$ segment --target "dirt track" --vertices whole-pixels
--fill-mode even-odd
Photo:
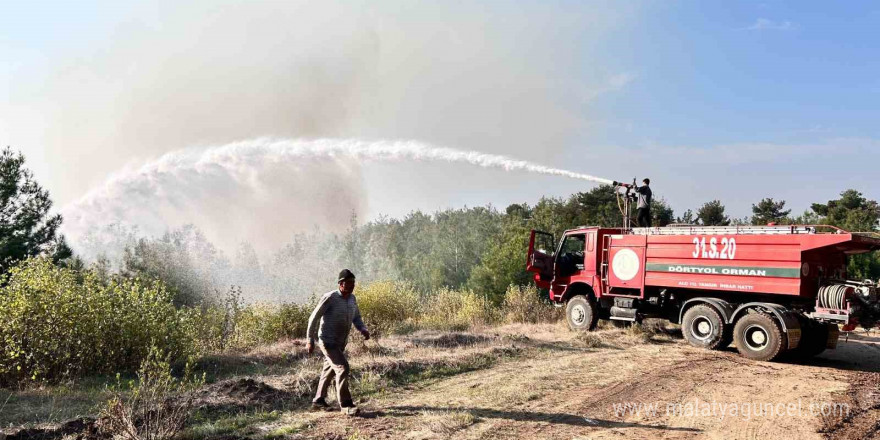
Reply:
[[[733,349],[725,352],[710,352],[689,347],[680,340],[646,344],[616,344],[617,330],[602,331],[605,347],[587,348],[571,344],[573,335],[554,325],[530,329],[529,343],[544,348],[540,356],[506,362],[484,370],[457,375],[426,386],[407,389],[361,404],[365,412],[362,418],[348,419],[334,412],[299,413],[282,422],[308,427],[292,437],[341,438],[454,438],[527,439],[538,438],[567,439],[656,438],[673,439],[696,438],[796,438],[801,440],[826,438],[879,439],[880,397],[877,387],[880,368],[880,337],[853,339],[805,364],[751,362],[738,357]],[[850,407],[826,406],[811,410],[811,405],[844,404]],[[522,328],[510,327],[499,332],[516,332]],[[635,405],[621,409],[620,404]],[[760,407],[769,412],[760,415]]]

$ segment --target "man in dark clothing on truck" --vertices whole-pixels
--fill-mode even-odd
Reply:
[[[651,218],[650,209],[652,197],[652,192],[649,186],[650,182],[650,179],[646,178],[642,180],[644,186],[638,186],[634,188],[638,194],[637,213],[637,220],[640,227],[650,227],[652,222]]]
[[[359,411],[353,402],[349,387],[350,368],[344,352],[352,324],[360,331],[366,341],[370,338],[370,334],[363,321],[353,292],[355,288],[355,276],[350,270],[345,269],[340,272],[338,279],[338,289],[323,295],[309,318],[307,333],[308,340],[307,349],[309,355],[313,353],[316,339],[325,358],[316,395],[312,403],[314,408],[319,409],[330,408],[325,399],[330,384],[335,376],[337,400],[343,413],[355,416]]]
[[[642,180],[644,186],[635,186],[635,180],[633,184],[628,184],[620,182],[613,182],[614,186],[619,185],[627,188],[631,188],[635,190],[637,194],[637,222],[640,227],[650,227],[652,222],[651,218],[650,209],[652,198],[652,192],[649,186],[650,182],[650,179],[646,178]]]

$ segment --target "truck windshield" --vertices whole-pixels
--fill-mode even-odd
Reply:
[[[560,253],[563,255],[568,254],[580,253],[582,257],[585,249],[585,235],[570,235],[565,237]]]
[[[585,236],[582,234],[578,235],[569,235],[564,238],[557,261],[557,265],[562,276],[569,275],[583,268],[585,247]]]

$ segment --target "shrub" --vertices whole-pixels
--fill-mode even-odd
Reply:
[[[423,312],[419,320],[422,326],[433,329],[457,331],[466,329],[471,326],[489,324],[497,321],[498,315],[497,311],[490,300],[469,290],[459,291],[443,288],[425,297]]]
[[[555,321],[559,318],[559,314],[552,305],[542,300],[539,292],[537,288],[530,285],[524,286],[510,285],[507,290],[502,305],[502,311],[507,322],[514,323],[527,323],[550,322]]]
[[[162,283],[114,277],[103,281],[92,271],[80,272],[57,266],[47,259],[39,258],[24,261],[9,272],[7,282],[0,290],[0,383],[23,380],[59,379],[82,372],[105,373],[135,369],[147,355],[151,344],[157,344],[175,360],[191,353],[194,348],[187,334],[188,316],[173,307],[171,295]]]
[[[500,316],[498,309],[488,297],[476,293],[470,290],[460,291],[461,299],[461,308],[458,314],[460,320],[469,326],[488,325],[495,323],[499,320]]]
[[[235,320],[235,327],[227,346],[229,348],[245,349],[285,339],[305,336],[309,316],[311,311],[307,305],[285,304],[259,304],[250,305],[241,309]]]
[[[288,304],[279,305],[278,318],[283,324],[279,326],[280,332],[280,338],[301,338],[306,336],[308,321],[314,306],[310,304]]]
[[[263,344],[273,343],[283,339],[304,337],[312,307],[308,304],[275,304],[261,303],[246,305],[242,303],[239,287],[232,287],[221,305],[204,306],[197,309],[183,309],[181,313],[186,313],[191,324],[188,333],[194,344],[198,353],[221,352],[229,349],[244,350]]]
[[[443,330],[459,331],[466,329],[468,325],[459,319],[458,312],[462,306],[462,299],[460,293],[447,288],[444,288],[425,296],[423,309],[419,321],[420,326],[434,329]]]
[[[365,323],[374,335],[389,334],[407,327],[409,323],[417,318],[421,311],[419,295],[411,283],[391,281],[376,281],[359,288],[355,293],[361,314]]]
[[[223,351],[227,348],[231,337],[229,319],[223,308],[216,306],[192,308],[183,309],[179,312],[183,317],[182,322],[186,324],[185,331],[187,339],[191,341],[193,348],[193,353],[200,354]]]
[[[171,439],[182,430],[193,406],[195,396],[192,391],[204,384],[206,378],[192,376],[188,362],[182,379],[177,379],[171,375],[169,357],[162,354],[162,350],[152,347],[138,370],[138,381],[129,383],[130,391],[125,393],[117,375],[117,386],[112,391],[112,396],[101,413],[106,423],[101,427],[111,436],[128,440],[162,440]]]

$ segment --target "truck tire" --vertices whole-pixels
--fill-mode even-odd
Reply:
[[[770,361],[778,357],[783,350],[785,343],[782,331],[776,320],[768,314],[757,312],[746,314],[737,320],[734,329],[734,340],[740,355],[751,360]]]
[[[725,342],[725,335],[727,332],[727,326],[718,312],[711,306],[704,304],[699,304],[687,309],[683,317],[681,326],[683,335],[689,344],[696,347],[711,349],[720,349],[729,345],[729,341]]]
[[[796,360],[804,360],[815,356],[825,351],[827,347],[827,343],[829,336],[829,329],[828,324],[816,321],[812,319],[804,317],[799,317],[801,328],[801,338],[798,346],[791,350],[789,355]]]
[[[597,304],[591,298],[581,295],[577,295],[568,300],[566,308],[566,319],[571,330],[580,331],[590,331],[595,330],[598,320]]]

